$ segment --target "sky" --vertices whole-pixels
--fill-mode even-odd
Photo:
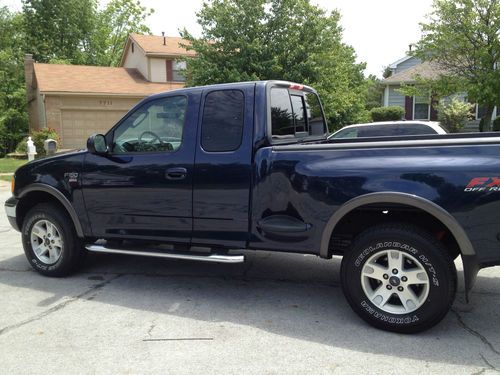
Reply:
[[[431,10],[432,0],[310,0],[327,11],[338,9],[342,17],[341,23],[344,30],[343,37],[344,42],[355,48],[358,62],[365,62],[367,66],[365,74],[372,74],[381,77],[384,67],[405,56],[409,44],[417,42],[420,37],[420,31],[419,22],[425,21],[425,17]],[[203,0],[141,0],[142,5],[155,10],[154,14],[145,21],[153,33],[160,36],[163,30],[167,36],[178,36],[178,30],[185,27],[195,35],[200,35],[200,28],[196,22],[196,13],[201,7]],[[4,4],[16,10],[21,10],[21,0],[0,0],[0,5]]]
[[[338,9],[342,17],[341,23],[344,30],[343,37],[344,42],[354,47],[358,58],[358,62],[367,62],[366,74],[372,74],[381,77],[384,67],[405,56],[409,44],[417,42],[420,38],[420,31],[419,22],[425,21],[425,17],[431,10],[432,0],[313,0],[311,1],[327,11]],[[140,0],[144,6],[155,9],[155,13],[148,19],[148,24],[153,33],[160,35],[163,30],[169,36],[178,35],[178,29],[185,27],[191,32],[196,35],[200,33],[200,29],[196,22],[195,12],[200,9],[203,2],[202,0]]]

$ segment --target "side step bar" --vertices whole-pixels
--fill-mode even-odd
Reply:
[[[238,254],[230,255],[214,254],[206,253],[208,254],[195,253],[191,254],[186,252],[181,253],[179,252],[151,251],[146,251],[122,249],[109,248],[102,245],[92,244],[84,246],[89,252],[103,253],[120,254],[144,256],[188,260],[223,263],[241,263],[245,261],[244,255]]]

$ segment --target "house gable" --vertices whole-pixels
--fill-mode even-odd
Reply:
[[[392,72],[392,74],[396,74],[414,66],[421,64],[422,62],[419,58],[412,56],[405,56],[405,57],[389,65],[389,68]]]
[[[137,69],[141,73],[143,77],[149,81],[151,81],[150,72],[148,68],[148,60],[145,51],[139,46],[129,37],[125,47],[120,65],[120,67]]]
[[[195,55],[194,51],[189,51],[183,46],[189,42],[181,38],[161,36],[130,34],[127,40],[121,59],[120,66],[127,68],[133,68],[138,70],[148,81],[157,83],[164,82],[184,82],[184,77],[179,72],[185,68],[185,64],[175,61],[181,58]]]

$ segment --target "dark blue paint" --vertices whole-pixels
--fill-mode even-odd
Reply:
[[[142,238],[189,244],[191,240],[193,220],[192,203],[192,188],[194,172],[194,153],[200,96],[200,91],[188,93],[188,106],[182,142],[180,148],[173,152],[158,152],[109,155],[97,155],[88,153],[85,158],[82,179],[86,208],[92,227],[92,233],[94,237]],[[180,168],[186,169],[185,177],[180,179],[168,178],[168,174]],[[107,139],[112,134],[113,128],[108,134]],[[158,97],[152,97],[145,101],[153,100]]]
[[[98,156],[83,151],[35,161],[16,171],[16,198],[33,182],[49,184],[61,191],[73,205],[79,216],[86,236],[91,237],[148,239],[216,247],[259,249],[319,254],[320,241],[327,221],[339,207],[351,199],[367,193],[391,191],[413,194],[438,204],[456,218],[468,235],[476,251],[481,266],[500,264],[500,244],[496,237],[500,231],[497,217],[500,207],[500,192],[464,192],[464,187],[473,177],[500,176],[500,144],[481,144],[473,145],[342,149],[312,149],[307,142],[300,150],[290,151],[269,145],[267,82],[222,85],[180,90],[150,97],[137,105],[160,97],[183,94],[189,97],[188,119],[184,130],[182,147],[177,152]],[[231,152],[212,153],[204,151],[200,145],[200,109],[208,91],[225,88],[242,90],[245,95],[245,106],[243,140],[240,148]],[[270,233],[259,228],[258,222],[269,217],[266,228],[298,227],[297,233]],[[164,178],[169,168],[186,168],[186,178],[175,180]],[[69,172],[79,172],[79,182],[71,185],[64,175]],[[112,129],[106,137],[111,140]]]

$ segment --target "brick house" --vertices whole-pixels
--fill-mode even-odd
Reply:
[[[30,132],[47,127],[54,128],[62,138],[60,148],[84,148],[89,135],[93,133],[104,133],[113,125],[135,104],[148,95],[184,87],[184,77],[181,71],[185,69],[185,63],[177,60],[185,56],[193,56],[193,52],[187,51],[181,46],[182,38],[131,34],[127,40],[119,67],[105,67],[35,63],[30,54],[25,56],[25,72],[28,102]]]
[[[390,76],[381,82],[384,87],[383,106],[399,106],[405,109],[405,119],[410,120],[437,121],[437,112],[434,106],[438,99],[430,96],[405,96],[397,91],[403,83],[409,85],[415,83],[415,77],[419,76],[426,79],[436,79],[443,73],[441,69],[434,64],[427,62],[423,62],[419,59],[413,56],[405,56],[405,57],[389,65],[388,68],[391,72]],[[484,109],[481,105],[475,104],[473,112],[473,118],[465,127],[464,131],[477,131],[480,119],[484,114]],[[455,95],[463,100],[467,100],[466,92]],[[492,120],[497,116],[497,108],[494,109]]]

